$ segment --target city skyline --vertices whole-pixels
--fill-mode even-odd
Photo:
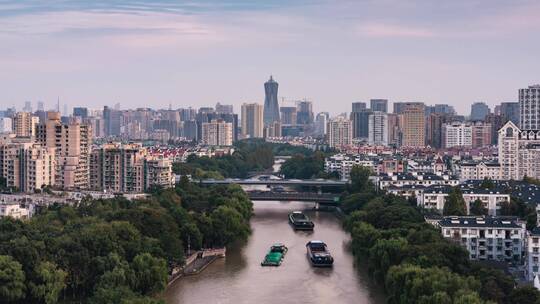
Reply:
[[[95,1],[89,4],[83,1],[46,3],[39,1],[26,4],[0,1],[0,38],[5,46],[0,52],[4,72],[0,77],[6,89],[0,94],[2,107],[16,106],[20,109],[26,101],[44,101],[47,108],[53,108],[58,97],[70,107],[91,105],[97,108],[119,102],[127,109],[148,106],[167,108],[170,103],[176,108],[189,106],[202,107],[220,102],[240,108],[242,103],[263,102],[264,96],[261,85],[271,73],[280,81],[280,97],[290,100],[313,100],[315,112],[328,111],[333,114],[348,111],[352,102],[383,98],[391,102],[423,102],[427,104],[452,104],[460,114],[468,114],[472,102],[485,102],[491,107],[502,102],[518,100],[518,89],[540,82],[534,74],[539,64],[533,57],[539,49],[539,43],[526,37],[540,27],[537,17],[540,5],[532,1],[490,1],[487,7],[484,1],[457,1],[438,6],[428,1],[417,0],[412,2],[390,1],[384,3],[311,1],[272,1],[263,3],[238,1],[216,1],[172,3],[165,1],[115,2]],[[330,24],[326,20],[340,20]]]

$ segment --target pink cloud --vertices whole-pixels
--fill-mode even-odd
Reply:
[[[397,25],[378,23],[371,23],[367,24],[364,24],[357,27],[357,31],[360,35],[364,36],[373,37],[379,37],[383,38],[388,37],[419,38],[427,38],[435,36],[435,32],[431,30],[423,28]]]

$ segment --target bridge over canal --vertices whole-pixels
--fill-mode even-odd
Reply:
[[[253,201],[292,201],[313,202],[317,203],[321,205],[331,205],[335,206],[339,205],[340,198],[339,194],[324,193],[306,192],[285,192],[265,191],[261,191],[256,190],[252,191],[246,191],[249,197]]]

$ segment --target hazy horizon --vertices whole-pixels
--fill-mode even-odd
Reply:
[[[336,114],[350,111],[352,102],[384,97],[391,102],[419,101],[429,104],[449,103],[461,114],[468,114],[472,102],[485,101],[491,108],[503,101],[517,101],[518,89],[540,82],[538,75],[540,43],[532,34],[540,29],[540,3],[535,1],[465,1],[439,2],[423,0],[403,1],[390,0],[380,1],[225,1],[209,0],[193,2],[159,1],[56,1],[52,3],[39,0],[21,2],[0,0],[0,53],[2,90],[0,94],[0,109],[15,106],[21,110],[25,101],[31,101],[35,110],[37,101],[44,101],[47,109],[55,107],[57,98],[67,105],[94,108],[121,103],[122,108],[152,107],[167,108],[214,106],[217,102],[234,105],[238,113],[243,102],[264,102],[263,84],[272,74],[279,85],[279,96],[291,101],[306,98],[314,102],[314,112],[326,111]]]

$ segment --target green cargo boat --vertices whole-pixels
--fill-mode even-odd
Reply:
[[[269,251],[266,255],[263,261],[262,263],[261,261],[261,266],[280,266],[286,253],[288,249],[285,245],[280,243],[275,243],[277,244],[272,245]]]

